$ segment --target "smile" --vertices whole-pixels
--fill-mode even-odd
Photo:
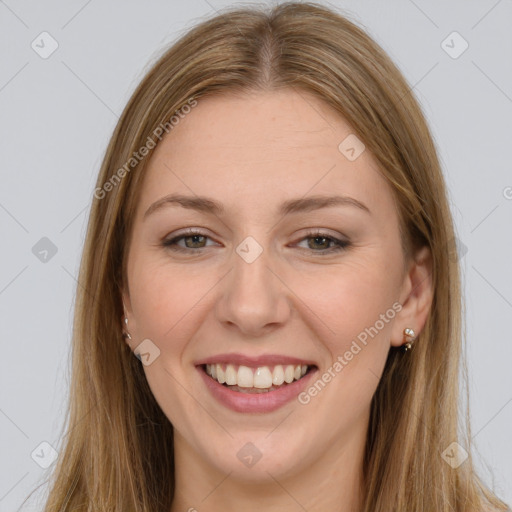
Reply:
[[[255,368],[242,365],[226,364],[206,364],[205,369],[206,373],[219,383],[225,385],[235,391],[249,393],[260,393],[272,391],[283,385],[290,384],[294,381],[298,381],[307,373],[308,365],[276,365],[272,367],[266,366],[262,366]]]
[[[235,412],[248,413],[268,413],[274,411],[295,399],[307,387],[318,370],[317,366],[311,362],[291,358],[274,357],[248,358],[241,356],[235,357],[231,354],[196,362],[196,367],[207,389],[216,400],[220,404]]]

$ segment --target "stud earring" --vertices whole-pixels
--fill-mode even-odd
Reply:
[[[128,319],[126,315],[126,307],[124,301],[125,300],[122,300],[123,308],[123,314],[124,312],[123,320],[126,327],[127,329],[128,323]],[[126,339],[130,340],[132,339],[131,336],[127,330],[123,329],[122,332],[123,338]]]
[[[125,330],[123,328],[123,338],[130,340],[132,339],[130,334]],[[127,328],[128,323],[128,319],[125,315],[124,320],[124,322]]]
[[[403,332],[405,337],[407,337],[407,341],[405,342],[403,346],[404,348],[404,352],[410,351],[412,347],[412,344],[415,340],[416,339],[414,330],[411,328],[405,328]]]

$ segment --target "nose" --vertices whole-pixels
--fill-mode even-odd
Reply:
[[[233,267],[223,283],[216,306],[216,318],[227,328],[237,330],[246,336],[255,337],[263,336],[285,324],[291,315],[291,293],[284,280],[275,269],[267,250],[263,251],[253,262],[248,262],[236,252],[233,253]]]

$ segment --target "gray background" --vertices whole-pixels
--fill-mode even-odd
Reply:
[[[0,138],[1,160],[0,217],[1,235],[0,296],[2,368],[0,378],[0,512],[14,512],[32,489],[46,477],[53,468],[40,468],[51,459],[51,449],[44,442],[56,446],[67,399],[69,346],[76,278],[93,188],[104,151],[119,114],[152,59],[202,17],[232,3],[224,0],[154,1],[88,1],[48,2],[0,0]],[[512,4],[510,0],[453,1],[395,0],[391,2],[338,0],[330,5],[339,6],[370,33],[392,57],[408,79],[427,116],[440,153],[456,224],[466,301],[467,341],[470,381],[470,403],[477,464],[486,480],[506,502],[512,502],[512,390],[510,321],[512,317],[511,227],[512,213],[512,178],[510,152],[512,128]],[[448,55],[441,43],[456,30],[470,46],[458,58]],[[31,48],[32,41],[42,46],[40,34],[47,30],[59,45],[56,51],[45,60]],[[57,247],[56,255],[39,253],[36,245],[45,236]],[[445,44],[456,54],[463,48],[463,41],[451,36]],[[22,510],[41,510],[34,499]],[[50,40],[45,38],[45,49],[50,48]]]

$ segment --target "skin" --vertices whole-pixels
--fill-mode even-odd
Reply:
[[[199,99],[198,104],[154,149],[141,192],[128,255],[128,285],[123,293],[132,350],[147,337],[161,352],[144,370],[154,396],[175,429],[176,493],[171,512],[195,509],[199,511],[291,511],[360,510],[362,460],[371,399],[377,387],[390,347],[404,344],[403,328],[412,327],[418,336],[424,326],[432,300],[430,252],[425,248],[405,262],[399,239],[398,216],[392,192],[368,150],[350,162],[337,147],[352,131],[345,121],[316,98],[304,92],[285,90],[245,95],[227,95]],[[242,414],[227,409],[212,398],[193,362],[220,353],[236,352],[251,355],[275,353],[316,361],[321,376],[364,330],[373,325],[396,302],[402,308],[306,406],[294,400],[272,413]],[[285,215],[276,212],[284,200],[334,193],[348,195],[364,203],[371,211],[345,205]],[[170,204],[143,218],[144,212],[156,201],[171,193],[208,196],[223,204],[226,212],[219,216]],[[248,263],[234,250],[247,236],[252,236],[264,250],[254,262]],[[177,245],[190,248],[189,253],[179,253],[161,243],[180,234],[188,227],[198,228],[209,239],[182,238]],[[250,469],[240,462],[236,453],[251,441],[263,455]],[[309,232],[318,228],[332,237],[351,241],[342,251],[323,254],[335,243],[316,238]]]

